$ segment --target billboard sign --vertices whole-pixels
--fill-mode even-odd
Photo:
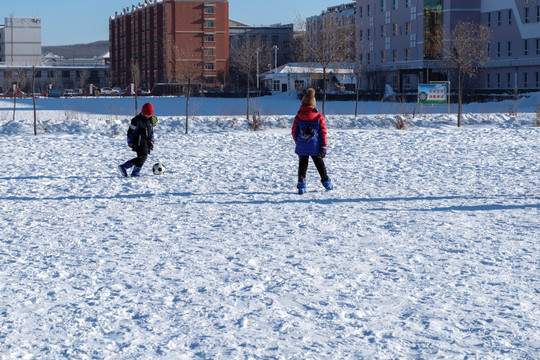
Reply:
[[[419,84],[418,89],[418,103],[423,104],[446,104],[447,102],[448,88],[446,84]]]

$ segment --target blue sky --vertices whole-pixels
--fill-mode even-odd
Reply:
[[[11,1],[3,0],[0,9],[0,24],[4,24],[5,17],[38,17],[42,19],[42,46],[79,44],[108,39],[108,20],[115,12],[144,0],[23,0]],[[328,7],[351,2],[346,0],[229,0],[229,13],[231,19],[250,25],[268,25],[276,23],[293,23],[298,15],[302,18],[320,14],[320,12]]]

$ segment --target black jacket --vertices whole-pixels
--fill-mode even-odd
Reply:
[[[140,114],[131,120],[131,123],[127,133],[127,140],[128,144],[135,152],[149,154],[153,147],[154,138],[153,127],[153,121],[151,117],[147,119],[144,115]]]

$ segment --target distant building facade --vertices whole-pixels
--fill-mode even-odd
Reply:
[[[222,85],[228,72],[229,49],[228,0],[208,0],[204,1],[182,0],[147,0],[142,4],[134,5],[111,17],[109,21],[109,31],[111,71],[111,83],[124,87],[133,82],[135,76],[140,77],[139,85],[151,89],[156,83],[178,83],[178,73],[187,66],[194,67],[198,74],[196,82],[203,86],[215,87]]]
[[[7,92],[15,83],[24,93],[31,94],[32,90],[32,83],[33,71],[35,71],[35,92],[40,93],[45,92],[48,88],[61,89],[82,89],[92,84],[98,88],[109,86],[109,66],[104,64],[98,59],[64,59],[52,62],[48,61],[47,57],[44,57],[43,63],[35,66],[0,66],[0,93]]]
[[[477,77],[473,88],[478,90],[493,91],[526,91],[540,88],[540,2],[532,0],[356,0],[356,26],[357,50],[356,59],[362,66],[361,88],[374,90],[388,83],[399,92],[417,89],[417,84],[437,80],[447,80],[447,74],[441,65],[443,32],[449,32],[459,21],[472,21],[486,25],[491,30],[492,36],[490,51],[491,61],[487,64],[487,68]]]
[[[276,61],[278,67],[292,61],[292,47],[294,31],[294,27],[293,24],[277,24],[265,26],[250,26],[231,20],[229,22],[229,35],[231,39],[240,36],[248,36],[256,38],[262,42],[267,44],[269,53],[265,58],[272,59],[270,64],[261,64],[261,72],[271,69],[276,67]]]
[[[38,65],[41,61],[41,18],[18,18],[10,17],[5,19],[5,24],[0,26],[0,65]]]
[[[356,3],[354,2],[335,6],[329,7],[319,15],[310,17],[306,19],[306,32],[316,32],[317,30],[322,28],[322,21],[326,18],[334,18],[338,30],[351,34],[355,34],[356,30]],[[356,48],[356,36],[350,36],[350,43],[346,45],[350,50],[351,53],[349,57],[350,58],[354,59],[355,55],[354,53]]]

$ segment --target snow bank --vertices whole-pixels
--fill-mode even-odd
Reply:
[[[94,133],[115,135],[124,133],[124,128],[135,113],[135,103],[133,98],[68,98],[64,99],[37,99],[37,115],[39,132],[60,133]],[[327,115],[328,125],[333,129],[365,129],[394,128],[397,117],[402,118],[409,127],[426,127],[455,126],[457,122],[455,105],[450,106],[452,113],[448,114],[448,106],[423,106],[416,104],[377,102],[359,103],[359,117],[354,116],[354,102],[327,102]],[[223,99],[193,98],[190,102],[190,130],[194,132],[235,131],[245,131],[250,129],[245,115],[246,107],[246,99]],[[530,126],[533,120],[535,108],[540,102],[540,93],[532,93],[518,101],[506,101],[495,103],[469,104],[464,107],[463,124],[467,126],[484,126],[509,127]],[[251,110],[260,112],[264,129],[289,128],[298,109],[299,102],[293,95],[283,94],[254,99],[251,103]],[[27,134],[33,132],[33,107],[30,99],[19,99],[17,103],[16,120],[13,120],[13,104],[9,99],[0,100],[0,134]],[[185,98],[159,97],[155,98],[138,98],[139,108],[146,101],[153,102],[162,127],[170,131],[182,131],[185,126]]]

